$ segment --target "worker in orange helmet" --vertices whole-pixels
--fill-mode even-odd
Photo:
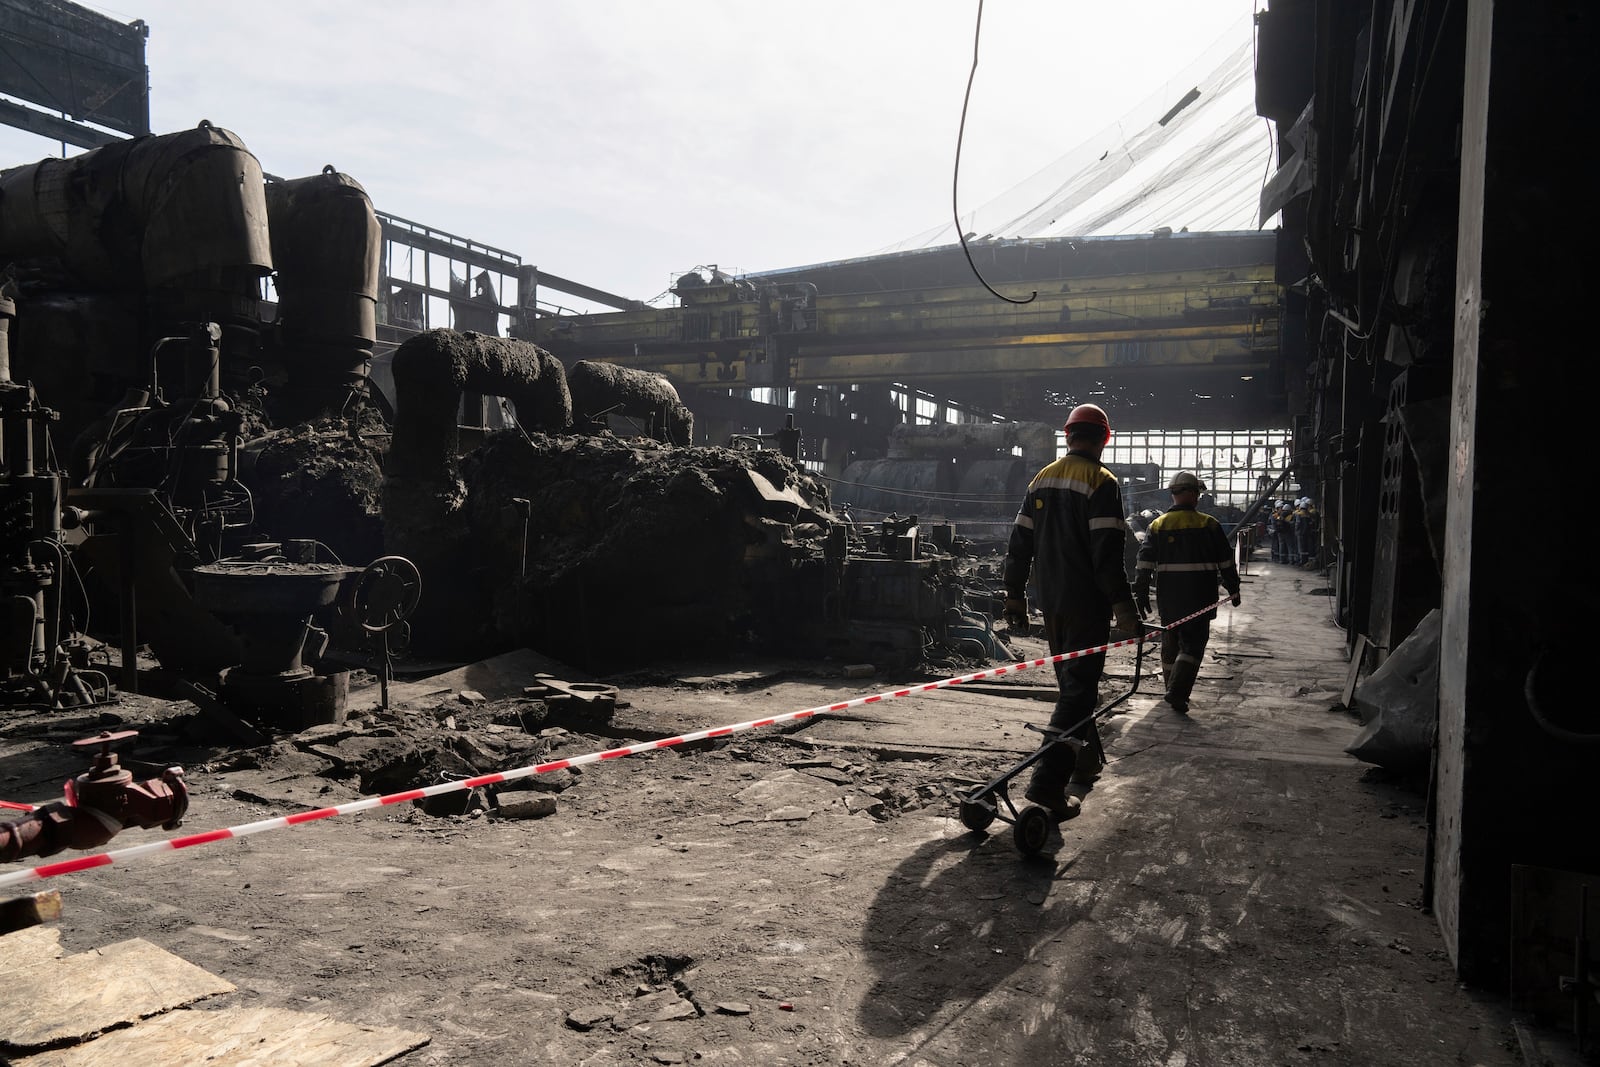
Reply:
[[[1026,590],[1031,572],[1036,579],[1045,633],[1052,655],[1106,644],[1112,635],[1113,615],[1118,639],[1137,635],[1139,620],[1124,563],[1124,542],[1128,535],[1118,479],[1099,462],[1112,433],[1106,412],[1093,403],[1074,407],[1065,424],[1068,453],[1044,468],[1033,478],[1012,529],[1003,568],[1006,619],[1012,627],[1027,626]],[[1105,656],[1101,654],[1056,662],[1059,697],[1048,727],[1086,742],[1084,748],[1047,742],[1025,793],[1027,800],[1045,807],[1059,822],[1078,814],[1079,800],[1065,792],[1069,783],[1087,784],[1097,777],[1104,760],[1094,717]]]

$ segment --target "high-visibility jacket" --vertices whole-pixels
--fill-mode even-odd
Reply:
[[[1128,537],[1118,478],[1088,454],[1071,452],[1042,469],[1031,482],[1012,529],[1002,575],[1009,596],[1023,598],[1031,569],[1038,581],[1039,608],[1046,613],[1093,621],[1109,620],[1112,605],[1132,600],[1124,559],[1124,540]]]
[[[1139,554],[1134,592],[1142,599],[1148,597],[1151,580],[1155,580],[1158,608],[1163,621],[1179,619],[1218,601],[1218,580],[1231,596],[1239,593],[1240,581],[1232,551],[1217,519],[1190,506],[1175,506],[1154,520]],[[1214,609],[1207,617],[1216,617]]]

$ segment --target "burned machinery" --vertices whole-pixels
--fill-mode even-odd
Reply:
[[[137,140],[0,174],[0,257],[15,278],[0,314],[19,372],[3,388],[6,583],[13,602],[4,660],[14,699],[56,706],[104,699],[113,680],[133,690],[143,648],[196,699],[211,698],[269,724],[293,727],[339,715],[346,681],[318,657],[331,645],[386,631],[356,617],[364,559],[337,559],[312,531],[260,525],[282,513],[253,481],[278,443],[363,439],[361,419],[328,417],[360,403],[373,342],[380,233],[361,187],[331,169],[307,179],[269,183],[237,137],[204,123],[199,129]],[[659,375],[601,364],[569,369],[533,344],[477,334],[429,330],[396,351],[392,441],[382,415],[368,411],[379,444],[362,455],[385,551],[411,555],[439,578],[419,605],[415,578],[391,599],[418,610],[414,638],[424,653],[473,656],[527,644],[588,664],[608,638],[632,655],[722,651],[752,643],[793,653],[907,661],[932,655],[994,655],[998,647],[982,613],[967,606],[953,554],[931,547],[915,528],[851,543],[817,478],[754,438],[735,448],[685,447],[691,423],[671,384]],[[503,397],[515,411],[516,427],[466,449],[455,425],[456,400],[464,389]],[[111,648],[86,635],[90,605]],[[262,300],[269,276],[279,303]]]
[[[8,700],[59,706],[97,702],[109,695],[112,658],[125,691],[140,686],[138,656],[147,643],[165,675],[179,674],[197,697],[218,691],[230,707],[279,726],[326,720],[342,714],[343,671],[320,674],[306,665],[324,649],[335,606],[361,570],[316,554],[256,524],[256,498],[242,475],[241,446],[271,432],[272,420],[302,420],[359,403],[374,339],[379,227],[361,186],[330,168],[310,178],[267,184],[259,164],[235,135],[203,122],[197,129],[118,142],[67,160],[46,160],[0,173],[0,260],[10,277],[0,311],[0,413],[4,450],[0,544],[9,609],[0,633]],[[92,616],[117,638],[117,657],[84,632]],[[276,306],[262,300],[269,275],[280,299]]]
[[[884,458],[855,461],[843,471],[851,504],[865,511],[880,513],[916,511],[921,514],[1008,527],[1032,476],[1056,457],[1055,427],[1031,423],[896,425],[890,433],[888,451]]]
[[[825,556],[825,646],[835,654],[896,664],[928,660],[1012,658],[1012,654],[990,624],[992,594],[981,579],[960,569],[955,525],[942,523],[924,527],[915,516],[891,516],[863,530],[860,546],[851,546],[846,527],[835,527],[828,540]]]

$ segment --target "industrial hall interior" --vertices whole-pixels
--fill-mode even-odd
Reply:
[[[82,1067],[141,1058],[169,1064],[421,1065],[1452,1065],[1600,1065],[1599,701],[1573,660],[1588,628],[1565,566],[1583,568],[1575,469],[1544,458],[1581,456],[1584,258],[1571,213],[1592,194],[1587,80],[1600,9],[1570,0],[1152,0],[1135,6],[1026,0],[809,5],[599,3],[283,6],[0,0],[0,969],[11,989],[0,1066]]]

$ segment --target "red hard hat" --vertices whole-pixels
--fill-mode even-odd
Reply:
[[[1077,405],[1070,413],[1063,427],[1065,433],[1070,437],[1075,426],[1084,425],[1095,425],[1103,431],[1103,440],[1108,441],[1111,435],[1111,430],[1108,417],[1103,409],[1091,403]]]

